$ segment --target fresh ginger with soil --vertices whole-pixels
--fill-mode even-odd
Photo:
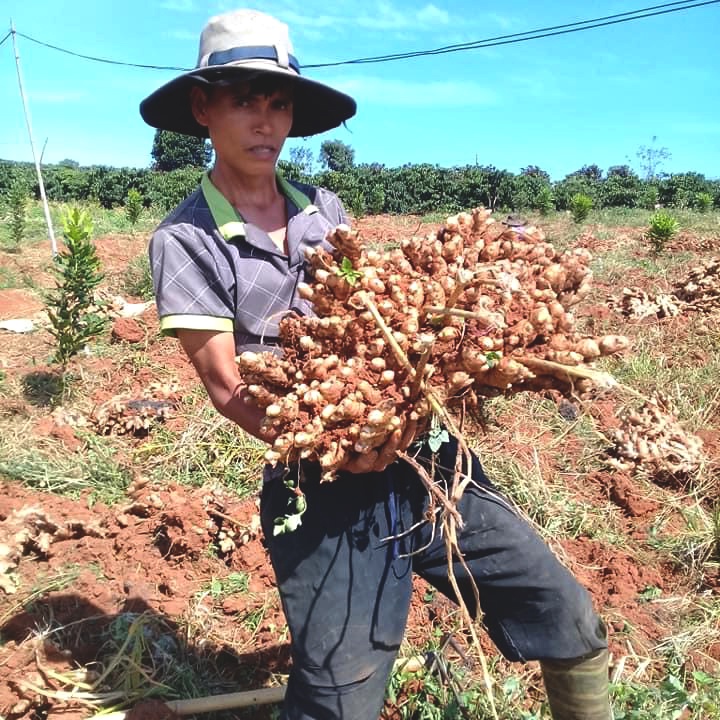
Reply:
[[[625,349],[629,342],[622,336],[589,337],[577,334],[572,309],[591,289],[590,255],[584,248],[558,253],[538,227],[510,228],[494,220],[490,211],[480,208],[453,216],[435,233],[403,240],[395,250],[382,251],[366,247],[358,233],[342,224],[327,236],[331,251],[322,248],[306,253],[311,283],[301,285],[298,292],[312,303],[316,317],[288,315],[280,323],[282,357],[267,353],[244,352],[236,359],[252,401],[265,410],[263,427],[277,436],[265,459],[272,463],[310,459],[320,462],[325,480],[332,480],[352,459],[355,469],[372,468],[378,460],[389,460],[415,436],[428,427],[433,410],[430,394],[448,408],[499,394],[554,389],[566,395],[586,393],[594,383],[590,362]]]

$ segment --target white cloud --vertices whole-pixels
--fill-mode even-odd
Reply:
[[[451,21],[448,13],[432,4],[427,4],[421,8],[409,12],[403,9],[399,9],[388,2],[380,2],[370,11],[349,20],[352,24],[362,27],[378,30],[420,30],[432,28],[439,24],[446,25]]]
[[[498,96],[495,90],[472,81],[454,80],[446,81],[408,82],[369,76],[341,77],[331,80],[327,80],[328,84],[351,95],[361,103],[390,106],[413,107],[439,107],[443,108],[489,106],[497,104]]]
[[[450,21],[450,17],[447,11],[438,8],[432,4],[427,4],[417,12],[417,18],[420,23],[427,25],[447,25]]]
[[[518,21],[514,17],[502,15],[495,13],[490,13],[486,15],[489,22],[498,26],[502,30],[506,31],[514,28],[519,25]]]
[[[82,99],[86,96],[86,93],[75,91],[62,92],[58,91],[34,91],[29,93],[29,99],[34,102],[43,103],[58,103],[75,102]]]
[[[198,42],[200,34],[200,29],[196,32],[192,32],[188,30],[172,30],[165,32],[166,36],[177,40]]]
[[[161,9],[186,13],[193,12],[197,9],[194,0],[164,0],[160,5]]]
[[[390,30],[399,31],[432,29],[440,25],[448,25],[451,19],[449,13],[430,2],[421,7],[407,10],[387,1],[381,1],[372,6],[368,6],[364,11],[356,12],[354,8],[345,12],[338,11],[334,14],[325,12],[299,12],[289,9],[277,13],[278,17],[288,24],[292,31],[301,27],[305,35],[309,31],[325,28],[333,29],[336,33],[341,34],[348,29],[361,28],[376,30]]]

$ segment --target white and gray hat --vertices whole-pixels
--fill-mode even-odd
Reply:
[[[196,67],[165,84],[140,103],[140,113],[145,122],[154,127],[199,137],[207,137],[207,128],[197,123],[192,113],[189,93],[191,86],[238,80],[249,80],[265,74],[272,74],[288,79],[294,85],[293,122],[289,135],[293,137],[314,135],[336,127],[356,113],[356,104],[353,98],[328,86],[301,76],[299,63],[294,55],[287,25],[268,15],[254,10],[241,9],[211,18],[202,32]]]

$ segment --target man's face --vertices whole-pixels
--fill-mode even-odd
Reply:
[[[290,83],[265,85],[248,82],[212,86],[208,89],[193,87],[191,96],[193,112],[198,122],[207,127],[218,160],[229,164],[244,172],[274,171],[275,165],[293,123],[293,93]]]

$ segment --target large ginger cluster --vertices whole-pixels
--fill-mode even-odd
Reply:
[[[675,295],[690,306],[705,312],[710,312],[720,309],[720,257],[714,257],[706,260],[700,265],[691,269],[685,279],[677,283],[675,287]]]
[[[313,303],[317,317],[287,316],[280,324],[282,359],[269,353],[243,353],[237,360],[253,402],[265,409],[265,427],[278,436],[265,458],[272,463],[317,458],[328,481],[352,459],[356,470],[373,467],[377,461],[392,460],[396,452],[429,423],[430,414],[464,400],[471,403],[498,394],[554,388],[566,394],[587,392],[594,380],[589,364],[595,359],[624,349],[628,342],[621,336],[588,337],[576,333],[572,307],[590,291],[589,253],[582,248],[559,254],[537,227],[509,228],[493,219],[489,210],[480,209],[450,217],[442,228],[425,236],[402,240],[396,249],[383,251],[366,248],[358,234],[342,225],[327,237],[334,251],[320,249],[307,254],[312,283],[300,287],[301,294]]]
[[[668,401],[660,397],[648,400],[637,410],[628,410],[620,415],[621,426],[614,431],[612,435],[614,446],[611,451],[612,456],[607,461],[611,466],[624,470],[633,470],[641,466],[647,468],[652,475],[661,479],[683,477],[695,472],[703,461],[703,442],[699,437],[684,430],[670,410]]]

